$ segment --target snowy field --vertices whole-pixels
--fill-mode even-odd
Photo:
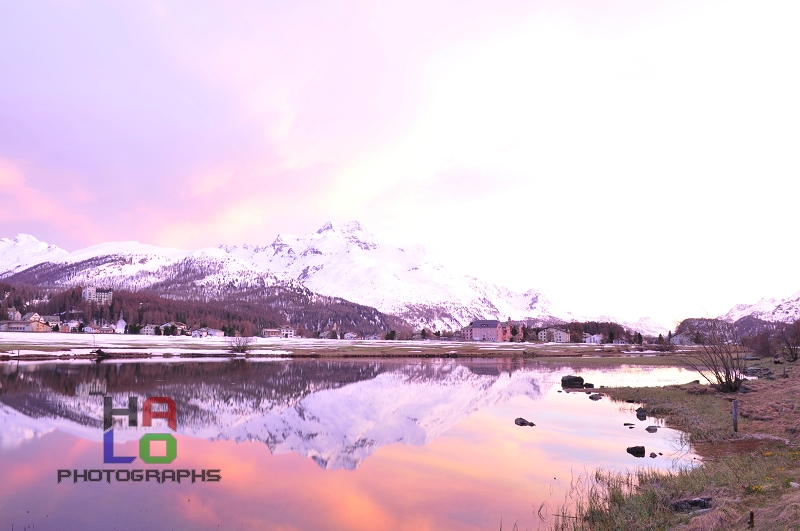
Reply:
[[[653,351],[633,352],[626,346],[619,345],[612,349],[583,344],[545,343],[504,343],[425,340],[420,341],[348,340],[313,339],[252,338],[247,356],[268,358],[301,357],[508,357],[522,356],[540,358],[562,357],[601,358],[620,357],[629,358],[663,356]],[[0,332],[0,357],[7,359],[39,359],[49,357],[92,357],[92,351],[99,349],[112,356],[145,358],[150,357],[201,357],[230,356],[233,338],[217,337],[195,338],[188,336],[152,336],[142,335]]]
[[[231,356],[230,348],[234,338],[220,337],[193,338],[188,336],[155,336],[112,334],[81,334],[0,332],[0,354],[6,357],[55,356],[88,356],[97,348],[110,355],[129,356],[179,356],[183,355],[200,356]],[[529,346],[523,344],[438,341],[401,341],[252,338],[249,355],[275,357],[321,355],[394,355],[398,356],[439,355],[445,356],[462,355],[468,352],[477,353],[486,350],[520,354]]]

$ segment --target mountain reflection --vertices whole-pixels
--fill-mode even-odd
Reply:
[[[311,458],[324,469],[353,469],[379,448],[396,442],[423,446],[477,410],[523,395],[537,400],[553,384],[548,372],[524,367],[518,359],[474,361],[325,361],[315,360],[254,362],[242,360],[211,362],[161,362],[84,364],[58,363],[19,365],[11,363],[1,365],[0,384],[0,448],[8,448],[57,428],[97,442],[102,439],[103,395],[112,396],[116,407],[124,407],[128,396],[138,396],[140,405],[147,396],[171,396],[178,404],[178,433],[215,440],[262,441],[276,454],[291,452]],[[121,430],[114,436],[121,442],[142,436],[134,428]]]

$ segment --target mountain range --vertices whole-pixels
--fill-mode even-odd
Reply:
[[[792,323],[800,318],[800,290],[792,295],[784,299],[778,299],[772,298],[766,299],[762,299],[753,304],[737,304],[726,314],[720,317],[722,320],[733,323],[745,317],[752,317],[769,322],[775,322]]]
[[[536,288],[516,291],[450,269],[432,260],[422,245],[394,246],[383,242],[356,221],[342,224],[328,222],[315,232],[300,236],[281,234],[269,245],[221,246],[190,251],[144,244],[133,241],[104,243],[70,252],[26,234],[0,239],[0,278],[13,282],[56,287],[91,285],[136,291],[147,290],[173,298],[225,299],[233,294],[254,293],[273,287],[339,298],[401,318],[415,328],[430,327],[436,330],[458,329],[475,319],[505,319],[528,320],[540,325],[577,321],[613,321],[645,335],[665,334],[668,328],[648,318],[627,322],[608,316],[582,316],[558,309]],[[784,300],[766,299],[751,305],[740,304],[720,318],[731,321],[750,315],[766,321],[789,321],[800,318],[800,296],[799,292]]]

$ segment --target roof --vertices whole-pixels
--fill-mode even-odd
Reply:
[[[499,324],[499,320],[477,320],[472,323],[472,328],[496,328]]]
[[[23,316],[23,320],[28,320],[35,315],[39,315],[35,312],[28,312]]]

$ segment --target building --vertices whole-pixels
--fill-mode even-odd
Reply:
[[[600,334],[595,334],[593,335],[588,335],[585,339],[585,343],[590,344],[602,344],[603,342],[603,336]]]
[[[688,334],[682,333],[680,334],[676,334],[671,337],[670,342],[675,345],[682,346],[689,346],[694,344],[694,342]]]
[[[268,329],[266,328],[261,330],[261,337],[266,338],[277,338],[281,337],[281,330],[279,329]]]
[[[358,334],[352,332],[348,332],[344,334],[344,339],[347,340],[356,340],[361,338]]]
[[[59,332],[65,333],[78,332],[80,327],[80,323],[76,320],[71,320],[67,322],[62,322],[59,326]]]
[[[59,316],[51,315],[44,315],[40,316],[40,321],[47,323],[51,328],[57,325],[61,326],[60,325],[60,318]]]
[[[208,328],[207,335],[213,337],[224,337],[225,333],[221,330],[210,328]]]
[[[6,321],[0,322],[0,331],[17,332],[51,332],[52,328],[46,323],[37,320],[33,321],[23,320],[18,321]]]
[[[196,338],[202,338],[207,336],[208,334],[208,329],[206,328],[202,328],[194,330],[191,333],[191,337]]]
[[[295,332],[295,330],[291,327],[287,326],[283,326],[281,327],[280,328],[280,337],[283,338],[294,338]]]
[[[570,341],[570,332],[554,328],[547,328],[542,330],[537,334],[537,338],[541,341],[562,343]]]
[[[500,341],[502,335],[500,322],[497,320],[476,320],[471,325],[471,340],[476,341]]]
[[[115,329],[115,333],[120,334],[124,334],[127,326],[127,322],[125,321],[121,311],[119,320],[116,322]]]
[[[152,324],[148,324],[146,325],[140,329],[140,334],[143,335],[156,335],[155,328],[156,330],[157,326]]]
[[[7,309],[7,319],[10,321],[21,321],[22,319],[22,314],[17,310],[13,307],[11,307]]]
[[[166,335],[169,329],[170,331],[174,325],[175,328],[175,335],[184,335],[187,328],[186,324],[179,322],[167,322],[160,326],[162,332]]]
[[[33,312],[28,312],[30,313],[26,313],[22,318],[22,321],[39,321],[41,322],[42,320],[41,316],[37,313]]]
[[[99,305],[106,305],[111,304],[113,296],[113,290],[107,289],[101,289],[91,286],[87,286],[82,291],[82,296],[83,300],[97,303]]]

